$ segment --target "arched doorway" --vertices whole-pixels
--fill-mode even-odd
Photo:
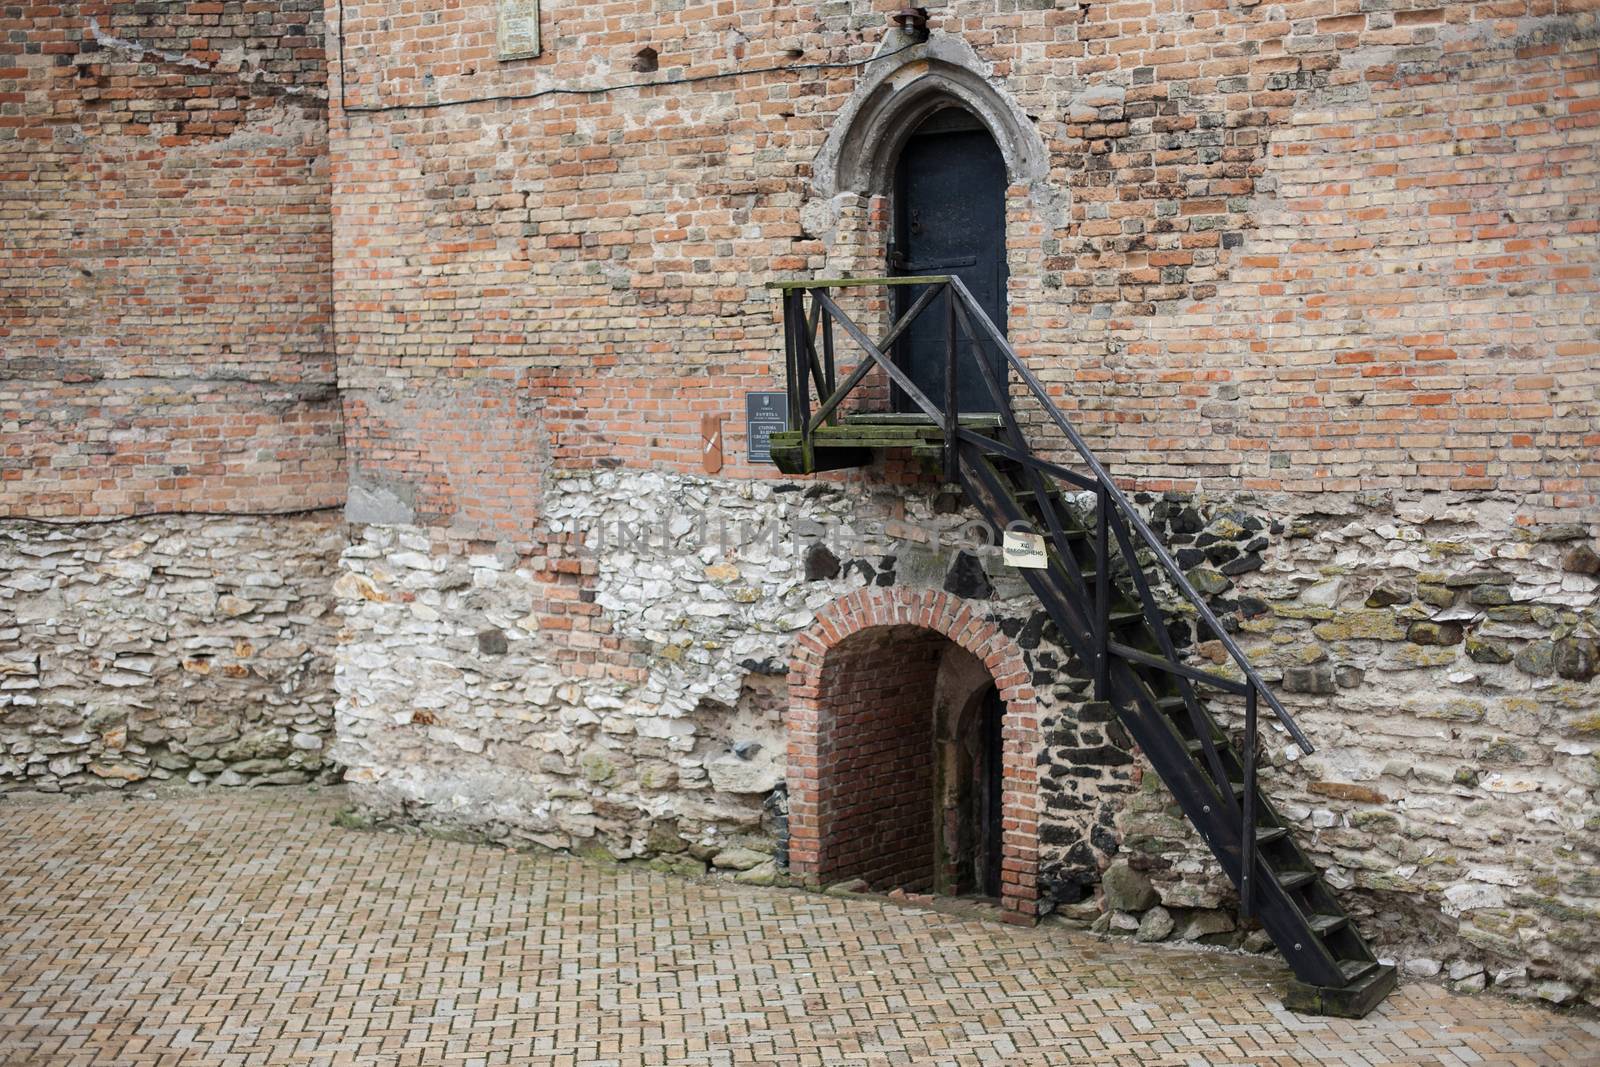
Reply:
[[[889,247],[889,273],[901,276],[953,274],[959,277],[1002,332],[1006,327],[1005,197],[1007,182],[1005,161],[997,143],[982,122],[968,110],[952,105],[939,108],[924,118],[900,148],[894,167],[893,232]],[[942,405],[946,394],[945,297],[941,296],[929,312],[919,316],[896,347],[896,359],[925,394]],[[1002,356],[990,345],[968,339],[957,352],[957,398],[962,412],[996,411],[997,404],[978,367],[977,359],[988,359],[996,381],[1005,381]],[[896,290],[898,313],[903,313],[918,295],[905,286]],[[917,410],[897,388],[894,397],[896,411]]]
[[[849,594],[818,612],[815,624],[797,638],[790,672],[788,730],[789,854],[791,872],[805,882],[823,885],[860,878],[873,887],[999,896],[1004,919],[1031,923],[1037,911],[1039,733],[1031,673],[1017,644],[964,600],[941,592],[873,589]]]

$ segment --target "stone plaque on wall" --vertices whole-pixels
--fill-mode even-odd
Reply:
[[[537,56],[540,52],[539,0],[496,0],[497,20],[497,57],[502,61]]]
[[[771,433],[786,430],[788,426],[787,395],[783,392],[752,392],[746,394],[748,462],[753,463],[772,463],[770,440]]]

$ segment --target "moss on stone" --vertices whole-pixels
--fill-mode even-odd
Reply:
[[[1483,720],[1483,716],[1488,712],[1488,706],[1482,701],[1473,701],[1464,697],[1457,697],[1451,701],[1446,701],[1441,704],[1429,705],[1415,714],[1419,718],[1441,718],[1452,723],[1476,723]]]
[[[1502,664],[1510,662],[1513,657],[1512,649],[1506,642],[1477,634],[1469,634],[1466,639],[1465,646],[1468,656],[1477,663]]]
[[[1349,612],[1313,627],[1313,633],[1319,638],[1329,641],[1352,640],[1382,640],[1399,641],[1405,637],[1405,630],[1390,611],[1365,609]]]
[[[604,844],[597,840],[590,840],[574,847],[570,850],[573,855],[587,862],[615,866],[618,862],[616,858]]]
[[[1392,660],[1394,666],[1402,668],[1424,668],[1444,666],[1456,661],[1458,653],[1454,646],[1438,646],[1408,644],[1393,651]]]
[[[1517,764],[1527,762],[1529,757],[1525,749],[1508,739],[1498,738],[1485,746],[1481,758],[1488,762]]]
[[[346,808],[337,812],[330,821],[330,825],[339,828],[349,830],[371,830],[378,827],[379,821],[371,815],[356,808]]]
[[[1561,921],[1588,924],[1600,920],[1600,911],[1574,906],[1550,896],[1519,895],[1514,902],[1520,906],[1532,909]]]
[[[585,779],[594,784],[602,784],[608,781],[614,776],[616,768],[612,761],[602,753],[592,752],[585,755],[580,762],[580,768]]]
[[[1400,827],[1400,820],[1394,815],[1388,812],[1368,810],[1355,811],[1350,816],[1351,826],[1373,833],[1386,833],[1398,831]]]
[[[1293,603],[1281,603],[1272,605],[1271,610],[1278,617],[1287,619],[1328,620],[1335,618],[1338,613],[1333,609],[1328,607],[1315,605],[1305,605]]]
[[[1587,736],[1600,736],[1600,712],[1596,712],[1569,723],[1569,729],[1579,734]]]
[[[706,868],[703,862],[686,853],[658,856],[646,864],[650,869],[663,873],[686,877],[695,877],[705,875]]]
[[[1435,607],[1449,607],[1454,603],[1455,597],[1454,591],[1440,584],[1423,583],[1417,586],[1417,597],[1425,603]]]

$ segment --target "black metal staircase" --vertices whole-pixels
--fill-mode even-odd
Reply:
[[[1285,1004],[1298,1011],[1359,1017],[1378,1005],[1396,982],[1394,966],[1379,964],[1321,875],[1258,786],[1256,771],[1260,705],[1305,754],[1311,744],[1059,408],[960,281],[953,276],[772,282],[783,296],[791,432],[773,435],[773,460],[791,474],[864,464],[874,449],[901,446],[935,463],[994,528],[1043,535],[1049,566],[1021,571],[1078,661],[1093,673],[1095,699],[1110,704],[1240,892],[1240,913],[1258,919],[1294,972]],[[945,322],[946,394],[939,405],[923,393],[889,353],[914,318],[937,307]],[[924,290],[881,340],[872,341],[829,294],[836,289],[868,285],[912,285]],[[1151,572],[1165,580],[1167,593],[1183,600],[1229,655],[1234,671],[1224,674],[1194,666],[1172,633]],[[956,407],[956,362],[962,346],[985,345],[1004,356],[1002,379],[984,358],[976,360],[995,405],[992,412],[962,414]],[[879,367],[919,411],[910,415],[841,415],[841,403]],[[834,325],[865,354],[842,384],[835,381]],[[1243,704],[1243,730],[1237,744],[1212,713],[1222,699]],[[1032,442],[1047,435],[1062,463],[1043,458]],[[1093,507],[1074,507],[1071,495],[1092,495]]]

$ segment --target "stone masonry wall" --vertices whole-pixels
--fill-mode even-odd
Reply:
[[[336,586],[344,628],[337,668],[338,742],[333,751],[365,808],[379,816],[405,815],[427,825],[559,848],[599,848],[616,857],[676,856],[673,866],[703,865],[730,841],[768,858],[784,855],[785,676],[795,637],[841,595],[861,588],[941,589],[965,600],[1015,638],[1048,688],[1037,698],[1046,731],[1075,714],[1076,690],[1055,680],[1054,668],[1066,663],[1019,578],[990,558],[958,553],[970,515],[939,508],[926,493],[884,486],[852,488],[690,478],[655,472],[614,471],[560,477],[547,498],[554,528],[543,552],[534,556],[432,530],[371,526],[357,530]],[[1075,901],[1106,859],[1089,840],[1092,827],[1111,824],[1128,767],[1096,766],[1045,787],[1050,841],[1041,865],[1048,884],[1075,887]],[[930,687],[921,732],[931,762],[934,709]],[[616,541],[617,524],[640,538]]]
[[[292,783],[321,779],[332,771],[324,756],[331,735],[333,647],[337,618],[330,608],[330,589],[345,529],[334,515],[316,513],[300,517],[157,517],[95,523],[0,522],[0,791],[21,787],[72,792],[174,778],[225,785]]]
[[[317,509],[344,504],[343,448],[333,355],[330,198],[322,8],[316,1],[163,3],[85,0],[59,4],[24,3],[0,9],[0,612],[0,788],[83,789],[177,776],[226,784],[304,781],[327,773],[332,643],[327,599],[343,526]]]
[[[1577,999],[1600,967],[1600,799],[1600,679],[1600,553],[1584,526],[1517,527],[1511,502],[1376,493],[1320,500],[1314,511],[1282,497],[1220,500],[1176,494],[1152,502],[1152,515],[1190,572],[1318,748],[1302,755],[1281,731],[1266,734],[1264,788],[1379,946],[1419,977],[1445,973],[1465,990],[1490,982],[1562,1003]],[[1155,894],[1132,901],[1139,911],[1157,904],[1182,919],[1193,909],[1236,909],[1237,898],[1151,774],[1118,823],[1126,863],[1153,883]],[[1207,916],[1198,933],[1239,942],[1231,923]],[[1221,646],[1202,642],[1198,650],[1222,663]],[[1130,906],[1120,888],[1109,902],[1113,910]]]
[[[343,503],[342,446],[332,355],[330,201],[321,5],[307,0],[266,5],[233,0],[186,4],[87,1],[12,5],[0,12],[0,407],[0,515],[98,517],[180,511],[231,512],[284,511]]]

